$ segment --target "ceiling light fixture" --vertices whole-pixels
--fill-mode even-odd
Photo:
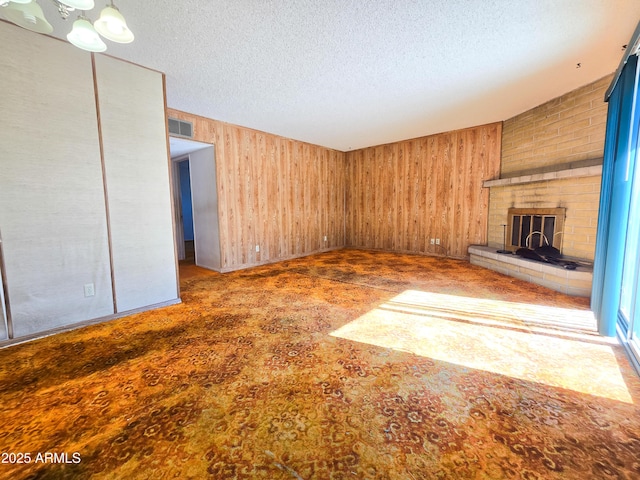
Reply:
[[[26,2],[22,1],[10,2],[2,5],[7,7],[4,11],[5,18],[11,22],[23,28],[39,33],[48,34],[54,30],[51,24],[47,21],[41,8],[37,3],[30,0]]]
[[[72,31],[66,36],[70,43],[81,49],[93,52],[103,52],[107,49],[107,45],[103,42],[98,33],[88,19],[84,15],[80,15],[77,20],[74,21]]]
[[[124,18],[112,1],[101,12],[99,19],[94,22],[94,26],[98,33],[109,40],[119,43],[131,43],[134,39],[134,35],[128,27]]]
[[[129,43],[134,40],[134,36],[121,13],[112,1],[102,10],[99,19],[92,25],[84,12],[95,8],[95,0],[49,0],[56,5],[61,18],[65,19],[69,17],[70,13],[76,10],[82,11],[66,38],[76,47],[93,52],[103,52],[108,48],[99,36],[118,43]],[[35,0],[0,0],[0,5],[6,19],[21,27],[38,33],[49,34],[53,32],[53,27],[46,19],[41,8]]]

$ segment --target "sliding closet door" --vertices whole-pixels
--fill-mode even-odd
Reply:
[[[95,55],[95,66],[105,168],[107,198],[112,247],[115,293],[117,311],[121,312],[175,300],[178,296],[174,239],[172,219],[163,78],[160,73],[108,57]]]
[[[4,294],[4,288],[2,278],[2,272],[0,272],[0,340],[4,340],[8,338],[8,331],[7,316],[5,299]],[[1,243],[0,246],[0,269],[2,268],[1,259]]]
[[[18,337],[114,313],[111,288],[104,194],[91,61],[91,55],[65,43],[0,22],[0,143],[0,230],[2,234],[6,284],[14,333]]]

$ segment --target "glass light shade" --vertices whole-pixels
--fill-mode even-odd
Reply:
[[[11,3],[14,3],[25,4],[29,3],[33,0],[12,0],[12,2],[9,1],[11,0],[0,0],[0,5]]]
[[[104,52],[107,48],[106,44],[101,39],[90,22],[85,18],[79,17],[74,23],[71,32],[67,35],[67,39],[75,46],[84,50],[92,52]]]
[[[131,43],[134,39],[134,35],[129,29],[123,16],[114,6],[106,6],[101,12],[99,19],[94,22],[94,26],[98,33],[109,40],[118,43]]]
[[[53,32],[53,27],[46,19],[40,6],[34,0],[27,3],[17,2],[11,1],[2,11],[6,19],[15,24],[23,28],[39,33],[48,34]]]
[[[94,8],[95,4],[94,0],[58,0],[63,4],[69,7],[80,10],[90,10]]]

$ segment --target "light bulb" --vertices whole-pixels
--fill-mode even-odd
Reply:
[[[81,49],[93,52],[104,52],[107,48],[106,44],[103,42],[91,23],[84,17],[79,17],[74,23],[71,32],[67,35],[67,39],[74,45]]]
[[[134,35],[128,27],[124,18],[115,6],[108,6],[101,11],[100,18],[94,22],[94,27],[98,33],[109,40],[119,43],[131,43],[134,39]]]

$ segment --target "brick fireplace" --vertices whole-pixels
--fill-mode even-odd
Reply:
[[[484,181],[484,186],[490,189],[487,245],[469,247],[470,262],[573,295],[590,296],[591,272],[588,265],[594,258],[607,107],[603,96],[612,78],[608,76],[505,121],[503,125],[500,178]],[[528,241],[530,247],[545,244],[545,238],[550,244],[560,249],[564,256],[579,261],[581,265],[574,273],[557,266],[542,264],[508,254],[498,254],[505,244],[507,250],[515,250]],[[551,229],[550,212],[554,212],[553,233],[547,235],[547,229]]]
[[[501,204],[501,212],[494,213],[494,224],[490,224],[490,232],[496,233],[487,246],[470,246],[469,251],[471,263],[568,294],[579,296],[591,296],[593,248],[596,231],[601,165],[591,165],[517,177],[487,181],[484,186],[490,189],[490,210]],[[569,271],[561,266],[541,263],[514,255],[515,251],[520,247],[533,248],[548,244],[559,249],[565,258],[579,262],[579,267]],[[576,187],[587,191],[595,207],[595,218],[584,214],[588,209],[581,209],[570,199],[572,195],[584,200],[586,195],[582,193],[576,193]],[[517,192],[529,191],[547,192],[543,203],[541,196],[535,204],[543,207],[531,207],[527,195],[520,194],[520,202],[513,200],[505,205],[504,198],[515,198]],[[509,254],[496,253],[504,248]]]

